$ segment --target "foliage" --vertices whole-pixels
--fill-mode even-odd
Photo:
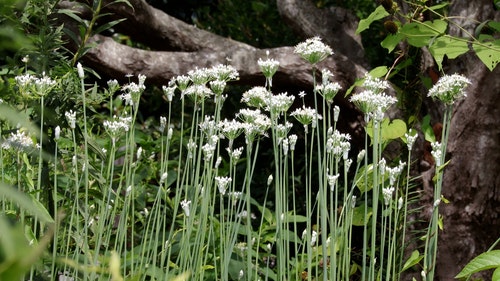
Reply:
[[[443,61],[445,56],[449,59],[453,59],[471,50],[473,50],[482,62],[492,71],[500,61],[500,40],[495,38],[494,34],[485,33],[488,29],[497,34],[500,32],[500,26],[498,22],[489,20],[479,24],[475,31],[474,35],[462,28],[461,29],[464,33],[469,34],[467,38],[458,37],[447,34],[450,25],[461,27],[453,22],[451,18],[444,15],[442,11],[448,6],[448,2],[444,2],[428,7],[428,6],[416,4],[418,6],[414,10],[419,13],[403,14],[401,13],[396,3],[391,1],[384,1],[390,4],[381,5],[376,8],[367,18],[360,21],[357,31],[359,33],[367,29],[373,22],[385,19],[384,25],[390,33],[387,36],[380,44],[390,52],[391,52],[403,41],[416,48],[428,47],[440,70],[442,69]],[[438,19],[430,20],[423,20],[418,17],[423,13],[429,13]],[[398,19],[404,19],[404,21]]]

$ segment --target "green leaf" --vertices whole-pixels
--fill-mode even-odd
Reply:
[[[422,260],[424,256],[420,254],[418,250],[414,250],[411,255],[405,263],[401,271],[404,271],[416,265]]]
[[[370,71],[369,72],[370,76],[374,77],[375,78],[379,78],[385,76],[388,71],[388,70],[387,66],[380,66],[375,68]]]
[[[442,20],[433,20],[435,21],[416,22],[412,22],[404,25],[401,29],[401,33],[405,35],[409,44],[418,48],[428,46],[433,38],[443,35],[447,28],[447,22]]]
[[[53,219],[43,205],[35,199],[31,198],[22,192],[4,183],[0,183],[0,195],[7,199],[12,201],[19,205],[19,207],[24,209],[36,216],[42,221],[44,222],[51,223],[55,221]]]
[[[369,221],[372,214],[372,208],[368,207],[366,218],[365,215],[365,208],[364,204],[360,204],[362,205],[355,207],[353,211],[352,224],[354,226],[362,226],[366,225]]]
[[[399,32],[395,34],[390,34],[381,42],[381,46],[384,48],[388,49],[388,52],[391,53],[401,41],[405,39],[406,37],[405,35]]]
[[[98,34],[113,27],[114,26],[126,20],[126,18],[122,18],[124,19],[120,19],[113,21],[109,22],[105,24],[104,24],[95,30],[94,33]]]
[[[494,250],[489,252],[483,253],[476,257],[471,261],[463,268],[461,272],[454,277],[458,279],[461,278],[467,278],[473,274],[481,271],[500,267],[500,250]]]
[[[441,36],[430,42],[429,50],[436,62],[440,71],[442,68],[442,64],[445,54],[449,59],[453,59],[467,52],[469,49],[467,42],[455,37],[449,36]]]
[[[491,281],[492,280],[500,280],[500,267],[497,267],[494,271],[492,275]]]
[[[428,7],[427,6],[426,10],[430,10],[435,11],[443,8],[449,5],[449,3],[448,2],[444,2],[442,3]]]
[[[381,141],[384,142],[390,140],[397,139],[401,137],[406,133],[407,129],[406,124],[403,120],[397,119],[390,121],[390,118],[385,118],[380,125],[381,135]],[[373,138],[373,122],[369,122],[366,127],[366,131],[370,138]]]
[[[500,39],[496,39],[490,35],[481,34],[479,37],[479,42],[472,42],[472,46],[477,55],[490,71],[492,71],[500,61]]]
[[[436,141],[436,137],[435,137],[433,129],[431,125],[430,124],[430,115],[425,115],[422,121],[422,132],[423,130],[425,140],[432,143]]]
[[[360,20],[358,27],[356,31],[356,34],[358,34],[365,30],[369,28],[369,27],[373,22],[381,19],[387,16],[389,16],[389,14],[382,5],[380,5],[365,19]]]

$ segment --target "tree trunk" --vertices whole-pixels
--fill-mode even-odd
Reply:
[[[440,208],[444,221],[444,230],[440,234],[437,268],[437,277],[441,280],[450,280],[473,258],[488,249],[500,236],[500,78],[500,69],[498,65],[491,73],[480,61],[475,54],[469,53],[449,62],[447,73],[461,73],[471,80],[472,84],[468,89],[468,96],[464,101],[457,105],[452,121],[448,151],[448,156],[452,162],[445,168],[443,187],[443,196],[449,200],[451,204],[442,204]],[[494,10],[492,1],[484,0],[476,1],[455,1],[451,8],[450,15],[459,15],[465,18],[458,23],[474,35],[474,28],[478,25],[470,19],[482,22],[490,18],[500,22],[500,12]],[[467,36],[460,33],[458,29],[451,29],[454,35]],[[491,278],[491,271],[488,275],[482,275],[487,280]]]

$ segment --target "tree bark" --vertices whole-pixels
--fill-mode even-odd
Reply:
[[[473,258],[488,249],[500,236],[500,89],[500,67],[496,67],[493,71],[489,71],[477,57],[474,53],[469,53],[449,62],[447,73],[461,73],[471,80],[472,84],[468,89],[468,97],[456,107],[452,121],[448,151],[448,156],[452,162],[445,168],[443,187],[443,196],[450,200],[450,204],[441,204],[441,211],[444,221],[444,230],[440,235],[437,269],[437,277],[441,280],[450,280]],[[490,19],[500,22],[500,12],[494,10],[492,1],[484,0],[476,1],[454,1],[449,14],[464,17],[457,23],[473,34],[477,24],[474,20],[481,22]],[[457,29],[452,27],[451,34],[461,36],[468,36]],[[491,278],[491,272],[482,275],[486,280]]]

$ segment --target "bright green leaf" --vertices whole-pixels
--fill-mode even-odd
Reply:
[[[473,41],[472,46],[477,55],[483,63],[487,66],[490,71],[492,71],[500,61],[500,39],[494,40],[494,37],[490,35],[481,34],[479,38],[480,43]]]
[[[420,254],[418,250],[414,250],[411,255],[405,263],[401,271],[404,271],[416,265],[422,260],[424,256]]]
[[[369,27],[373,22],[381,19],[389,15],[389,14],[382,5],[380,5],[365,19],[360,20],[358,27],[356,31],[356,34],[358,34],[365,30],[369,28]]]
[[[492,280],[500,280],[500,267],[497,267],[494,271],[492,275],[491,281]]]
[[[430,42],[429,50],[436,62],[440,70],[442,69],[442,64],[445,54],[449,59],[453,59],[467,52],[469,49],[467,42],[454,37],[448,36],[441,36]]]
[[[387,66],[380,66],[375,68],[370,71],[369,72],[370,76],[375,78],[379,78],[385,76],[388,71],[388,70]]]
[[[471,261],[463,268],[461,272],[456,275],[455,278],[467,278],[473,274],[481,271],[500,267],[500,250],[494,250],[489,252],[483,253],[476,257]]]
[[[405,35],[399,32],[395,34],[389,34],[381,43],[381,45],[382,47],[387,49],[389,53],[391,53],[401,41],[405,39]]]
[[[442,20],[433,20],[435,21],[415,22],[409,23],[404,25],[401,29],[401,33],[405,35],[409,44],[416,47],[421,47],[428,46],[433,38],[443,35],[447,28],[447,23]]]

